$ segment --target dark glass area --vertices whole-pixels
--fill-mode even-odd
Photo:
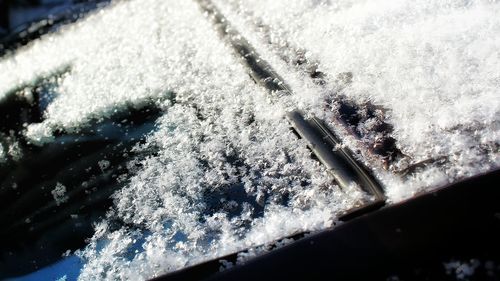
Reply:
[[[163,113],[152,102],[139,108],[124,107],[108,118],[91,121],[77,133],[71,133],[61,130],[54,132],[55,139],[49,143],[42,146],[35,146],[25,139],[23,132],[27,125],[43,121],[45,108],[51,102],[53,93],[52,79],[42,79],[37,86],[21,90],[0,103],[0,144],[7,153],[14,147],[17,152],[8,154],[7,158],[0,166],[0,279],[25,274],[60,260],[64,252],[80,248],[85,245],[85,239],[91,237],[93,233],[92,224],[105,214],[112,202],[110,195],[127,182],[129,176],[127,164],[132,159],[145,156],[130,151],[132,147],[143,140],[145,136],[155,130],[155,120]]]
[[[49,1],[45,0],[0,0],[0,57],[18,48],[43,35],[57,30],[61,25],[74,22],[85,16],[90,12],[94,10],[99,9],[109,4],[110,0],[53,0]]]

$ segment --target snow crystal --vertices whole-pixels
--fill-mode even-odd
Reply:
[[[338,215],[364,201],[367,197],[359,190],[340,191],[324,167],[311,158],[304,141],[294,137],[284,117],[286,111],[296,107],[327,120],[334,120],[333,106],[328,101],[340,94],[359,104],[370,102],[385,109],[384,116],[394,128],[393,135],[406,158],[395,164],[404,168],[431,158],[445,157],[446,164],[438,165],[432,161],[404,177],[382,168],[364,152],[361,142],[340,128],[333,128],[353,151],[358,151],[385,186],[389,199],[395,203],[428,187],[434,187],[499,166],[499,57],[500,5],[493,1],[460,1],[455,4],[444,4],[437,1],[253,1],[217,1],[223,11],[289,84],[295,94],[271,100],[250,78],[234,53],[220,38],[194,1],[172,1],[136,0],[119,2],[55,34],[46,36],[0,61],[0,100],[27,86],[34,86],[41,79],[65,72],[56,81],[55,94],[45,110],[42,123],[29,124],[24,134],[31,143],[41,145],[52,142],[57,131],[77,132],[92,121],[109,116],[122,108],[139,108],[146,103],[153,103],[163,110],[155,131],[133,149],[132,153],[151,152],[128,163],[130,179],[114,195],[114,207],[95,227],[95,234],[78,254],[85,261],[80,280],[110,279],[135,280],[146,279],[193,264],[248,248],[266,244],[293,234],[332,227]],[[314,82],[283,58],[293,54],[300,60],[317,61],[316,70],[326,74],[326,86]],[[67,199],[65,186],[58,183],[52,194],[58,205]],[[0,163],[9,150],[2,144],[0,148]],[[99,165],[104,171],[110,163],[103,159]],[[362,130],[374,124],[360,124]]]
[[[18,161],[18,160],[22,158],[23,154],[23,152],[19,144],[18,140],[14,134],[15,133],[11,130],[8,135],[4,134],[0,132],[0,164],[6,163],[10,160]]]
[[[57,281],[66,281],[67,279],[67,275],[65,275],[61,277],[56,280]]]
[[[66,188],[63,184],[59,183],[57,183],[55,188],[51,191],[51,193],[55,201],[58,206],[63,203],[65,203],[68,199],[68,197],[66,195]]]
[[[86,262],[80,276],[81,280],[108,279],[145,279],[192,264],[240,250],[267,243],[298,232],[319,230],[332,226],[338,214],[364,200],[362,192],[343,193],[335,184],[324,168],[310,156],[304,142],[294,136],[284,118],[286,106],[269,104],[267,94],[251,80],[232,52],[219,38],[194,2],[159,2],[150,0],[119,3],[56,34],[48,36],[21,50],[14,56],[0,62],[0,67],[13,71],[15,77],[1,76],[3,94],[7,95],[18,87],[35,84],[35,80],[66,69],[67,73],[57,79],[56,93],[45,110],[43,123],[29,124],[25,134],[31,143],[39,145],[52,142],[55,130],[77,132],[91,120],[108,116],[121,107],[136,107],[152,102],[164,109],[164,116],[157,121],[158,130],[133,152],[158,151],[154,155],[144,159],[131,160],[127,165],[132,176],[125,186],[114,195],[115,206],[104,220],[97,224],[94,236],[79,254]],[[59,204],[67,200],[65,187],[59,183],[52,193]],[[124,222],[122,227],[109,227],[111,221]],[[98,163],[104,171],[109,163],[104,160]]]
[[[457,280],[494,280],[498,278],[500,271],[500,266],[497,260],[486,260],[475,258],[470,258],[472,259],[460,260],[453,259],[443,263],[444,268],[445,272],[448,276],[453,277]]]
[[[3,144],[2,146],[0,142],[0,164],[5,163],[7,160],[7,154],[4,149]]]
[[[37,123],[35,124],[31,124],[28,128],[26,133],[25,134],[29,140],[31,144],[41,145],[43,144],[52,142],[55,138],[52,131],[48,127],[41,123]]]
[[[100,160],[102,161],[98,161],[98,164],[102,172],[103,172],[110,167],[110,162],[107,160]]]

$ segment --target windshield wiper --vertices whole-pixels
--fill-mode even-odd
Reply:
[[[296,109],[287,113],[286,117],[294,131],[308,143],[308,147],[333,176],[340,187],[346,190],[355,185],[373,197],[371,202],[346,213],[346,218],[356,214],[363,213],[363,210],[370,210],[384,205],[385,199],[384,191],[377,179],[362,164],[357,161],[350,150],[342,145],[338,137],[325,126],[321,120],[316,117],[306,119],[301,111]],[[221,37],[226,40],[229,44],[241,58],[243,63],[247,68],[250,75],[256,83],[263,87],[274,96],[292,95],[291,89],[280,75],[276,73],[269,63],[262,59],[251,45],[237,30],[232,27],[228,21],[210,0],[196,0],[203,11],[210,17]]]

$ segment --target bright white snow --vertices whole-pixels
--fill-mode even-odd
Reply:
[[[442,167],[432,165],[402,182],[380,171],[379,177],[384,180],[390,200],[396,201],[406,198],[425,188],[432,188],[500,166],[500,36],[500,3],[496,1],[416,1],[412,0],[390,1],[320,1],[263,1],[215,0],[219,7],[228,18],[262,53],[296,89],[298,104],[326,119],[331,118],[331,113],[325,112],[321,103],[328,96],[340,93],[361,104],[367,100],[386,109],[387,121],[394,126],[393,135],[399,147],[408,158],[394,166],[405,167],[409,164],[447,156],[447,163]],[[300,49],[309,60],[319,62],[319,70],[327,74],[328,88],[311,91],[312,85],[302,82],[308,78],[301,77],[296,81],[293,73],[286,73],[291,68],[278,57]],[[338,76],[348,72],[353,74],[352,84],[339,86]],[[351,141],[350,146],[357,147],[356,141]],[[376,163],[368,162],[369,166],[376,167]]]
[[[91,120],[111,115],[117,108],[154,102],[166,111],[158,121],[158,130],[147,138],[146,143],[135,147],[139,151],[158,151],[157,155],[130,163],[132,180],[114,195],[115,206],[97,227],[88,247],[79,253],[87,261],[80,278],[84,280],[107,279],[145,279],[204,260],[278,239],[297,232],[330,228],[338,214],[364,199],[357,191],[340,191],[319,163],[311,159],[303,141],[295,139],[282,115],[289,107],[298,107],[323,118],[331,118],[332,112],[324,112],[322,104],[326,97],[340,92],[359,102],[368,100],[387,109],[389,122],[394,125],[394,136],[403,152],[414,162],[441,156],[449,157],[445,166],[431,166],[407,178],[402,178],[371,163],[393,202],[406,198],[428,187],[433,187],[500,166],[499,147],[500,32],[500,4],[495,1],[297,1],[216,1],[228,17],[288,82],[296,95],[271,102],[265,91],[255,85],[230,49],[217,35],[194,1],[171,1],[137,0],[117,3],[55,34],[47,36],[0,61],[0,100],[15,90],[52,74],[68,70],[58,81],[57,95],[46,111],[44,123],[28,125],[26,135],[35,144],[51,142],[54,130],[77,131]],[[282,48],[269,46],[254,21],[266,24],[275,43],[284,38],[293,46],[307,50],[306,56],[318,62],[333,89],[327,90],[313,84],[278,58]],[[353,72],[353,82],[346,86],[335,85],[335,77],[344,72]],[[338,129],[347,139],[346,144],[355,150],[360,144]],[[0,146],[0,158],[8,151]],[[116,226],[117,221],[126,222],[126,226]]]

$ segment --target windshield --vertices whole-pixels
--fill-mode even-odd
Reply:
[[[389,205],[499,167],[499,90],[500,6],[497,2],[461,1],[454,4],[423,1],[254,1],[117,1],[77,21],[11,52],[0,59],[0,169],[1,199],[0,219],[6,227],[1,232],[5,254],[0,269],[9,277],[24,274],[22,261],[37,260],[31,271],[52,264],[63,252],[78,274],[63,272],[53,278],[108,279],[147,279],[201,262],[303,233],[332,228],[341,216],[354,209],[379,200]],[[362,183],[345,184],[289,115],[299,111],[301,117],[337,142],[329,150],[341,151],[381,187],[381,195],[363,187]],[[244,57],[255,57],[278,86],[269,91],[242,60],[236,44],[248,52]],[[224,31],[217,30],[207,2],[223,15]],[[52,249],[48,252],[32,251],[40,245]]]

